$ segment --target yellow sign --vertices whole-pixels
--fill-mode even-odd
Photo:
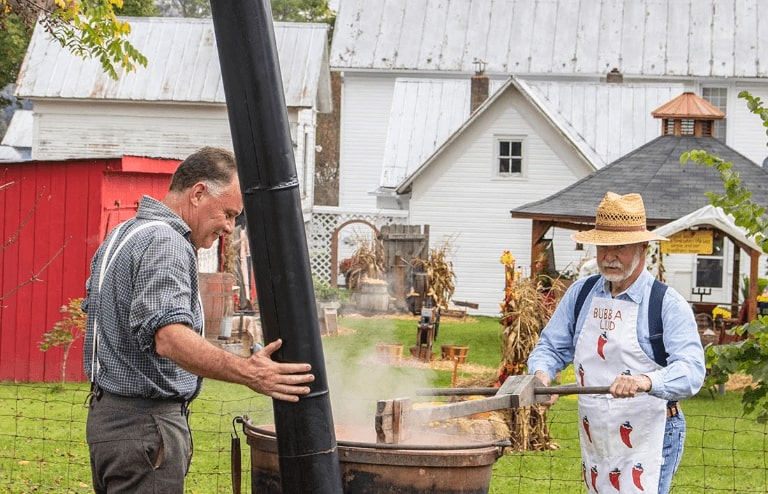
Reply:
[[[690,254],[711,255],[713,251],[713,230],[684,230],[670,236],[668,242],[660,242],[662,254]]]

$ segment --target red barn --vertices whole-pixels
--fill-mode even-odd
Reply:
[[[145,194],[162,200],[167,191],[171,176],[180,160],[125,156],[117,158],[0,163],[0,339],[0,379],[21,382],[60,381],[63,352],[59,346],[42,353],[38,346],[43,334],[61,319],[59,308],[73,298],[83,297],[91,258],[108,231],[121,221],[134,216],[140,197]],[[82,338],[73,345],[67,361],[66,377],[69,382],[86,380],[82,364]]]

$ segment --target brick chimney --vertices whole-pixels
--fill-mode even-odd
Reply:
[[[475,73],[471,79],[471,92],[470,113],[474,113],[479,106],[489,97],[489,79],[487,75],[485,75],[485,69],[486,63],[482,60],[476,59],[473,63],[475,66]]]
[[[617,84],[623,83],[623,75],[618,68],[614,68],[606,75],[606,82],[609,83],[619,83]]]

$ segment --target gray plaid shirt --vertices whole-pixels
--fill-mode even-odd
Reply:
[[[84,364],[87,375],[91,378],[94,321],[98,319],[99,338],[97,348],[98,372],[95,381],[103,390],[124,396],[165,399],[170,398],[192,399],[198,391],[198,378],[180,367],[169,359],[159,356],[155,351],[154,336],[159,329],[173,323],[183,324],[202,334],[204,320],[200,303],[197,271],[196,250],[189,240],[190,229],[182,219],[162,203],[145,195],[140,202],[136,217],[127,221],[117,234],[116,245],[135,227],[148,221],[159,220],[167,224],[148,227],[134,234],[114,258],[113,263],[104,276],[100,291],[98,278],[107,244],[116,231],[111,232],[97,251],[91,263],[91,275],[86,284],[86,297],[82,308],[88,313],[86,337],[84,343]]]

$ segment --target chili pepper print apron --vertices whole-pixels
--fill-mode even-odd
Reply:
[[[580,395],[578,400],[580,441],[582,454],[582,474],[588,492],[604,494],[617,493],[657,493],[662,457],[663,438],[666,420],[666,401],[640,392],[635,398],[615,398],[610,395]],[[574,366],[577,370],[577,381],[580,386],[609,386],[619,374],[641,375],[660,368],[639,346],[636,329],[638,305],[630,301],[594,297],[575,348]]]

